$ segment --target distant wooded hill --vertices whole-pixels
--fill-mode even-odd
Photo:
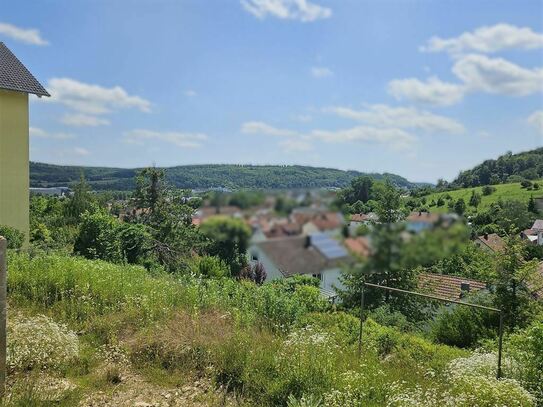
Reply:
[[[222,187],[233,189],[294,189],[344,187],[355,177],[362,175],[367,175],[376,180],[382,180],[387,177],[397,186],[409,189],[427,184],[413,183],[398,175],[372,173],[366,174],[355,171],[345,171],[334,169],[303,166],[266,166],[244,165],[192,165],[164,168],[168,181],[178,188],[202,189]],[[135,187],[134,177],[139,169],[130,169],[99,167],[65,166],[30,162],[30,181],[32,187],[44,187],[67,186],[78,181],[82,172],[93,189],[98,190],[131,190]]]
[[[534,180],[543,177],[543,147],[537,149],[516,154],[508,153],[496,159],[487,160],[470,170],[462,171],[458,177],[452,183],[452,187],[463,187],[463,188],[494,184],[518,182],[524,179]]]

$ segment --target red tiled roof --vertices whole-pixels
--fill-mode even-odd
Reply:
[[[289,236],[293,236],[301,234],[302,230],[298,224],[292,222],[290,223],[286,223],[276,224],[270,227],[269,229],[263,230],[264,235],[268,238],[284,237]]]
[[[476,280],[456,276],[430,273],[421,273],[418,277],[418,289],[423,292],[445,298],[456,300],[462,298],[462,292],[461,288],[462,284],[469,284],[469,292],[476,292],[486,288],[486,283]]]
[[[331,212],[323,213],[317,215],[312,218],[311,222],[321,231],[330,230],[339,228],[342,224],[341,220],[337,213]]]
[[[344,244],[347,248],[350,251],[363,257],[368,257],[371,252],[369,241],[366,237],[358,237],[356,238],[348,238],[344,240]]]
[[[494,233],[489,235],[478,236],[475,242],[486,247],[495,252],[499,252],[504,251],[505,243],[501,237]]]

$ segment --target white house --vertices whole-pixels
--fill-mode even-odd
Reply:
[[[251,243],[248,252],[250,262],[260,262],[265,268],[267,275],[266,281],[282,278],[286,278],[296,275],[306,275],[316,277],[321,281],[320,288],[324,293],[335,293],[335,287],[342,288],[340,278],[342,265],[350,263],[352,259],[345,248],[337,241],[325,234],[321,233],[307,236],[284,237]]]

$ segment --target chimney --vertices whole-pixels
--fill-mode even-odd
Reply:
[[[488,240],[489,235],[487,234],[489,233],[485,233],[484,235],[484,239],[487,240]]]
[[[461,294],[459,295],[462,297],[468,293],[470,292],[470,283],[468,282],[461,282],[460,285]]]

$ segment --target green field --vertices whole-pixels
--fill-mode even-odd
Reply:
[[[490,195],[484,197],[482,194],[482,187],[465,188],[446,192],[438,192],[426,195],[427,204],[431,212],[439,212],[441,213],[448,212],[447,201],[445,205],[440,207],[435,206],[429,207],[430,203],[434,200],[437,201],[440,196],[444,196],[448,193],[455,201],[462,197],[468,205],[473,189],[482,195],[482,201],[478,209],[483,209],[498,201],[500,198],[505,201],[508,200],[516,200],[528,202],[531,196],[535,198],[543,197],[543,189],[535,190],[528,190],[521,187],[520,183],[511,183],[507,184],[494,185],[496,191]],[[538,183],[543,187],[543,180],[539,180]]]

